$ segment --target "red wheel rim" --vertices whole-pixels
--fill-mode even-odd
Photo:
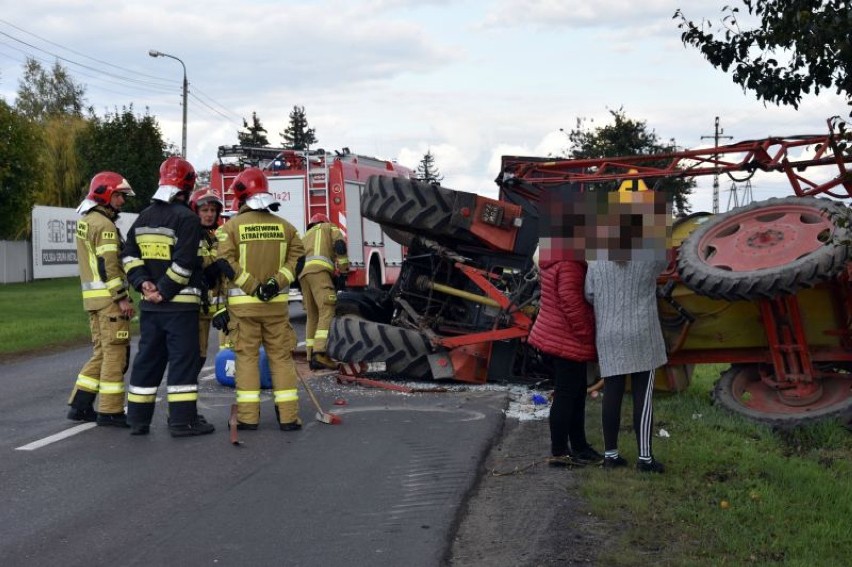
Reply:
[[[698,251],[701,262],[731,272],[748,272],[786,265],[819,249],[830,239],[835,225],[817,209],[809,206],[792,204],[780,204],[735,214],[709,229],[699,240]]]
[[[804,417],[810,414],[826,412],[842,407],[850,397],[850,378],[838,376],[823,377],[817,386],[819,396],[812,396],[807,399],[791,399],[787,396],[779,395],[779,391],[761,380],[756,367],[747,367],[740,370],[731,382],[731,396],[745,408],[769,416]]]

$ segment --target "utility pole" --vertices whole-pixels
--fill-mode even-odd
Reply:
[[[718,214],[719,210],[719,181],[718,164],[717,169],[714,174],[713,189],[713,201],[712,210],[713,214]],[[732,139],[732,136],[726,136],[722,135],[724,130],[719,127],[720,121],[718,115],[715,118],[715,131],[713,136],[701,136],[701,139],[713,138],[715,147],[719,147],[719,140],[724,138],[727,139]],[[718,154],[714,154],[714,160],[718,160]]]
[[[149,56],[156,58],[157,57],[164,57],[176,60],[182,65],[183,71],[183,78],[182,95],[183,105],[182,128],[182,134],[181,157],[186,158],[187,134],[187,105],[188,85],[186,67],[183,61],[178,57],[151,49],[153,50],[149,50]]]

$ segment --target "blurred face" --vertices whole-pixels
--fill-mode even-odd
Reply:
[[[110,207],[116,210],[116,211],[120,211],[123,205],[125,204],[126,200],[125,194],[120,192],[116,192],[112,194],[110,201]]]
[[[544,206],[545,213],[540,240],[540,260],[586,260],[645,261],[664,260],[671,245],[671,204],[667,193],[652,191],[621,192],[598,192],[594,191],[553,196]]]
[[[214,225],[216,221],[217,212],[217,208],[214,204],[210,203],[205,203],[198,208],[198,214],[200,218],[201,224],[208,227]]]

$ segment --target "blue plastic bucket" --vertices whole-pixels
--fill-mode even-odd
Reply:
[[[218,382],[223,385],[229,387],[235,387],[235,352],[231,349],[227,348],[219,351],[215,360],[215,375]],[[261,389],[272,389],[271,375],[268,358],[263,347],[260,348],[259,365]]]

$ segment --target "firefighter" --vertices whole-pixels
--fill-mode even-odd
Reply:
[[[201,371],[206,361],[209,339],[209,332],[213,315],[220,307],[224,306],[223,285],[220,266],[216,263],[217,257],[217,241],[215,235],[224,206],[222,201],[214,191],[207,187],[203,187],[193,192],[189,202],[191,208],[199,217],[202,228],[202,238],[200,242],[198,253],[204,273],[205,290],[202,294],[202,302],[199,317],[199,339],[200,357],[198,363],[197,375]]]
[[[83,216],[76,225],[76,244],[84,307],[88,312],[93,345],[93,354],[80,371],[69,401],[70,408],[67,417],[74,421],[96,421],[97,425],[127,427],[124,411],[124,374],[127,368],[130,345],[130,320],[135,313],[128,292],[128,284],[120,259],[122,239],[115,222],[127,196],[135,195],[130,185],[119,173],[105,171],[97,174],[91,180],[87,196],[76,210]],[[94,411],[94,399],[100,393],[98,412]]]
[[[148,435],[155,406],[156,393],[168,363],[167,397],[169,409],[169,431],[173,438],[213,433],[214,429],[197,411],[197,365],[199,350],[199,310],[201,303],[202,274],[198,254],[202,231],[199,219],[189,208],[187,201],[195,183],[196,174],[192,165],[180,157],[169,157],[160,166],[159,187],[152,197],[152,204],[142,211],[130,230],[123,260],[131,284],[142,293],[140,340],[131,375],[128,391],[127,419],[133,435]]]
[[[299,277],[303,298],[303,304],[307,315],[306,334],[306,349],[311,370],[337,367],[326,353],[327,338],[336,303],[336,292],[331,275],[337,270],[345,277],[349,268],[346,243],[342,231],[332,223],[325,214],[317,213],[311,217],[304,239],[305,247],[305,262]]]
[[[218,230],[218,253],[223,270],[232,282],[227,297],[227,309],[220,310],[214,317],[213,325],[220,329],[230,321],[231,337],[236,357],[235,375],[238,428],[252,430],[258,427],[260,408],[259,348],[264,346],[269,363],[275,405],[281,431],[301,430],[301,421],[298,414],[297,376],[291,350],[292,345],[287,290],[294,280],[297,259],[304,254],[304,247],[295,227],[271,211],[277,211],[279,204],[269,192],[268,181],[261,169],[249,168],[240,173],[232,182],[231,189],[239,207],[239,212]]]

